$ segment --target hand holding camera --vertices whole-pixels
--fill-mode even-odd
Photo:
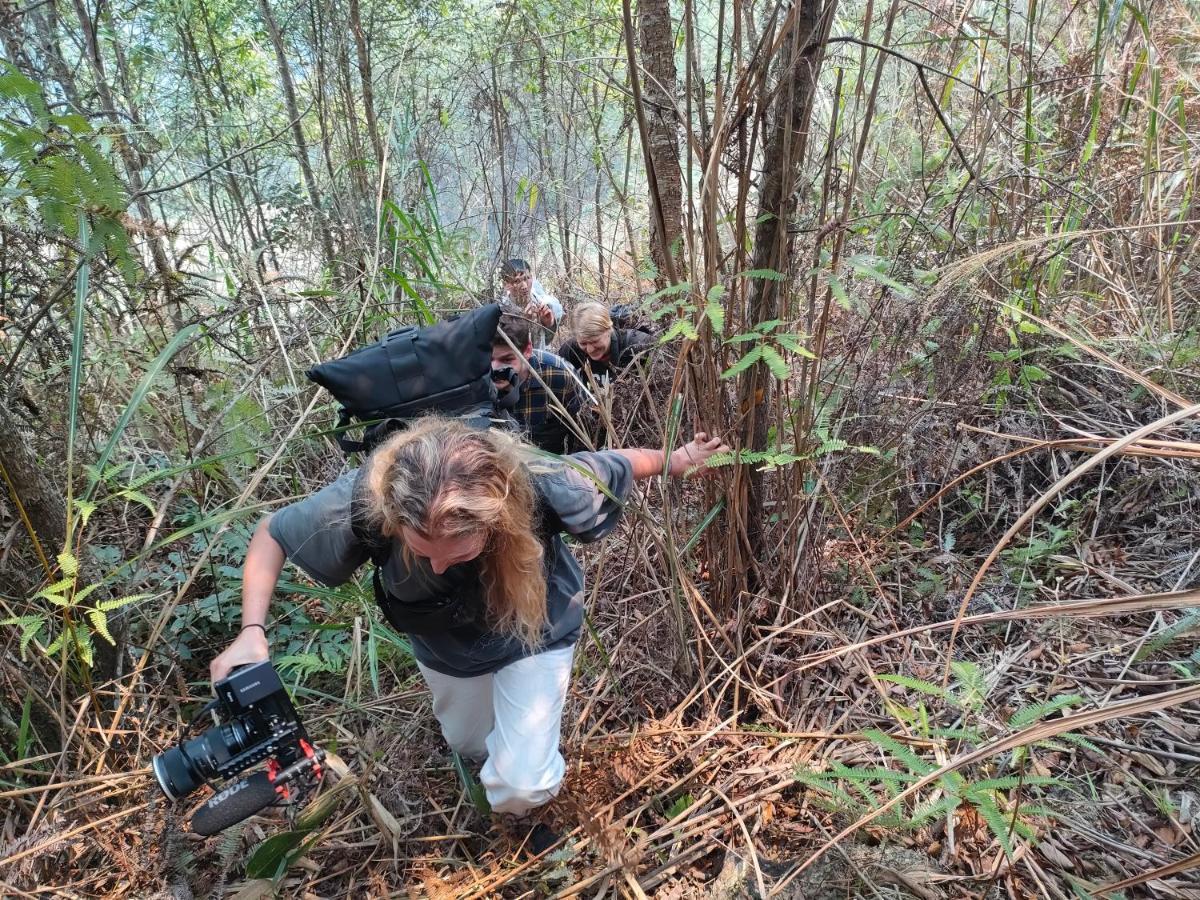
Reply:
[[[313,746],[287,692],[269,660],[246,665],[235,663],[238,654],[267,656],[262,628],[248,628],[213,664],[213,669],[236,667],[230,675],[213,683],[216,697],[201,713],[214,712],[215,724],[205,732],[154,757],[151,767],[161,790],[172,802],[181,800],[212,779],[230,779],[265,761],[266,767],[222,786],[196,813],[191,822],[194,833],[210,836],[256,813],[280,799],[290,799],[293,789],[305,789],[323,777],[324,751]],[[260,634],[261,649],[244,636],[252,631]]]
[[[210,664],[210,676],[213,684],[226,679],[235,667],[269,660],[269,648],[264,625],[245,625],[237,637],[221,654],[214,658]]]

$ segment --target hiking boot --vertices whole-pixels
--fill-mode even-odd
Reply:
[[[526,843],[526,852],[533,857],[539,856],[548,850],[560,841],[561,835],[551,827],[541,822],[537,822],[530,831]]]
[[[493,823],[502,834],[506,834],[508,838],[515,846],[519,847],[522,854],[529,857],[539,856],[561,840],[561,835],[552,827],[531,814],[517,817],[507,813],[493,818]]]

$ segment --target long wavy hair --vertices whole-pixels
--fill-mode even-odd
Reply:
[[[476,430],[457,420],[431,416],[417,420],[409,428],[392,436],[372,453],[366,463],[364,508],[370,523],[382,533],[403,542],[401,529],[405,526],[431,539],[464,537],[484,533],[487,538],[480,559],[489,623],[499,632],[519,638],[531,650],[540,643],[547,616],[547,587],[543,564],[544,549],[536,533],[536,496],[524,463],[527,456],[518,440],[497,430]]]

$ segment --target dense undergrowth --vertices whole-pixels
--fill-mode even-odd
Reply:
[[[818,61],[805,148],[769,157],[774,98],[802,89],[784,62],[789,8],[754,7],[735,59],[716,55],[716,8],[690,12],[677,54],[697,78],[711,66],[723,97],[680,89],[678,119],[692,140],[689,228],[674,285],[647,262],[645,177],[635,157],[636,101],[594,86],[626,77],[619,13],[583,28],[584,10],[515,5],[509,20],[565,42],[454,78],[454,61],[513,49],[477,24],[459,35],[431,9],[369,22],[377,51],[405,46],[427,64],[426,110],[396,102],[385,158],[370,157],[365,102],[314,71],[300,91],[332,116],[300,113],[328,168],[309,184],[277,143],[293,117],[262,87],[274,73],[267,23],[226,4],[104,12],[99,66],[67,77],[55,62],[81,61],[43,38],[87,29],[40,20],[39,6],[8,19],[0,96],[5,211],[0,215],[0,454],[6,481],[0,500],[0,894],[82,896],[749,896],[1089,897],[1163,897],[1199,897],[1200,629],[1200,316],[1197,311],[1195,4],[1101,3],[1061,10],[970,7],[947,13],[827,4],[831,39]],[[708,482],[639,493],[614,539],[585,549],[589,617],[563,722],[568,784],[550,811],[565,840],[537,862],[472,803],[471,778],[445,751],[405,640],[383,624],[366,578],[331,591],[286,572],[272,609],[273,658],[336,772],[307,810],[261,816],[209,840],[186,832],[188,806],[165,803],[147,769],[207,698],[207,663],[236,633],[242,556],[257,518],[342,473],[329,404],[302,371],[400,322],[426,322],[490,296],[500,194],[511,243],[544,251],[546,280],[567,300],[636,301],[664,339],[653,365],[604,394],[587,423],[615,445],[659,444],[699,426],[735,437],[736,449]],[[796,205],[779,252],[757,268],[755,203],[775,169],[791,171]],[[340,66],[320,10],[296,3],[285,52]],[[520,124],[490,132],[502,189],[467,176],[474,134],[508,115]],[[99,115],[88,104],[108,77],[127,116]],[[148,87],[185,58],[180,94],[153,100]],[[588,69],[555,83],[543,64],[586,58]],[[141,44],[141,30],[166,21],[176,36]],[[573,109],[573,123],[560,160],[552,140]],[[235,116],[238,89],[263,131]],[[417,93],[403,68],[387,84]]]

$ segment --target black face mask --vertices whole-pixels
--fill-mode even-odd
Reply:
[[[517,379],[517,373],[513,366],[505,366],[500,368],[493,368],[491,371],[491,378],[494,383],[507,382],[511,385],[516,383]]]
[[[508,366],[498,369],[493,369],[491,375],[493,382],[507,382],[508,387],[502,388],[497,385],[497,406],[502,409],[509,410],[514,409],[520,397],[520,386],[517,374],[513,367]]]

